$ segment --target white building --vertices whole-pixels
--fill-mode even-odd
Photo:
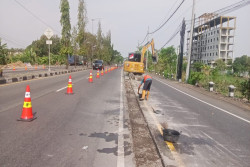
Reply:
[[[192,47],[191,62],[201,62],[208,65],[213,66],[213,65],[217,59],[221,59],[226,63],[233,60],[233,55],[234,37],[236,25],[236,17],[222,16],[218,16],[214,14],[210,13],[205,13],[196,20],[197,23],[194,29],[193,40]],[[187,46],[188,47],[190,40],[190,31],[188,31]]]

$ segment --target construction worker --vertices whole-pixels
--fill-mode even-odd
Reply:
[[[146,74],[145,75],[144,73],[143,78],[138,88],[138,93],[139,95],[139,91],[142,84],[144,83],[142,94],[142,97],[140,99],[141,101],[145,99],[145,94],[146,96],[146,100],[148,100],[150,89],[152,82],[152,77]]]

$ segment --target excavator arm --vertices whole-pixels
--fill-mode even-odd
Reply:
[[[141,63],[143,63],[144,59],[144,57],[145,53],[150,46],[151,46],[152,52],[152,56],[153,62],[157,62],[157,57],[155,53],[154,45],[154,41],[152,38],[151,42],[146,43],[143,47],[141,53],[142,54],[141,59]]]

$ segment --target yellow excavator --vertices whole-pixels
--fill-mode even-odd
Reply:
[[[124,62],[124,71],[136,74],[143,74],[145,71],[145,66],[146,60],[144,59],[144,55],[148,48],[151,46],[152,52],[152,59],[155,64],[158,61],[155,53],[154,46],[154,40],[152,39],[151,41],[144,45],[141,51],[141,53],[129,53],[129,55],[128,60]]]

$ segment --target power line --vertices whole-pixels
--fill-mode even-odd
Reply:
[[[21,44],[20,43],[15,41],[8,38],[7,37],[6,35],[0,34],[1,38],[4,39],[4,40],[14,44],[22,47],[25,48],[25,46]]]
[[[160,50],[164,48],[169,42],[173,40],[180,31],[181,25],[181,23],[176,30],[176,31],[166,43],[162,46]]]
[[[151,34],[152,34],[156,32],[162,28],[172,17],[178,10],[181,6],[185,0],[182,0],[182,1],[179,5],[167,20],[168,21],[166,21],[158,28],[154,31],[152,32],[148,32],[144,38],[144,39],[139,45],[143,44],[150,33]],[[172,5],[172,8],[169,10],[171,11],[173,7]],[[175,2],[174,6],[176,4]]]
[[[156,32],[162,28],[172,17],[178,10],[181,6],[185,0],[182,0],[182,1],[176,9],[164,23],[158,28],[154,31],[153,32],[149,32],[148,34],[152,34]]]
[[[28,9],[22,4],[16,0],[14,0],[14,1],[29,13],[38,20],[45,25],[49,27],[53,27],[51,26],[44,21],[39,17],[32,12]],[[60,34],[60,32],[59,32],[55,29],[53,30]]]

